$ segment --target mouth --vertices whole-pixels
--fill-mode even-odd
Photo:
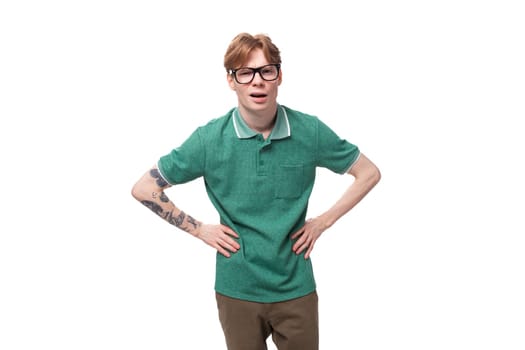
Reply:
[[[267,97],[267,94],[261,93],[254,93],[250,94],[250,97],[257,98],[263,98]]]

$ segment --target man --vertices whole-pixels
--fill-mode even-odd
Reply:
[[[380,171],[356,146],[340,138],[327,126],[316,117],[299,112],[277,103],[278,88],[282,81],[280,52],[268,36],[242,33],[233,39],[225,55],[224,62],[229,86],[237,94],[238,106],[195,130],[184,143],[164,156],[134,185],[132,193],[135,198],[168,222],[200,239],[217,250],[215,287],[219,316],[229,350],[253,350],[266,349],[266,339],[271,335],[278,349],[318,350],[318,299],[310,256],[317,240],[321,234],[358,203],[380,180]],[[172,185],[185,183],[200,177],[204,178],[208,196],[220,215],[220,224],[206,224],[185,213],[170,200],[164,191]],[[308,201],[314,184],[316,167],[325,167],[337,173],[353,175],[354,179],[338,201],[319,216],[305,220]]]

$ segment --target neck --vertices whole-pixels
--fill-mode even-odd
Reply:
[[[277,105],[270,109],[259,111],[249,110],[239,105],[239,110],[244,120],[249,127],[253,130],[258,132],[262,134],[265,138],[268,137],[274,127],[277,114]]]

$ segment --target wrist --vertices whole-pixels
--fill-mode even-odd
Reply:
[[[194,229],[189,232],[191,234],[195,237],[198,238],[200,238],[202,233],[201,231],[202,227],[202,223],[200,222],[196,222],[194,225]]]
[[[325,230],[329,228],[335,223],[336,219],[327,212],[325,213],[324,213],[318,217],[321,223],[323,230]]]

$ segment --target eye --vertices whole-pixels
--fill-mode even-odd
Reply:
[[[253,74],[252,70],[246,69],[242,69],[238,70],[236,74],[239,76],[244,76],[242,77],[251,76]]]

